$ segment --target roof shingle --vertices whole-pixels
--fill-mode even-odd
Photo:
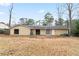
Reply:
[[[13,28],[19,26],[27,27],[31,29],[69,29],[65,26],[58,26],[60,25],[56,26],[42,26],[32,25],[28,25],[22,24],[24,25],[16,25],[10,28]]]

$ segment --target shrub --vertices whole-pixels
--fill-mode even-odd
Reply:
[[[0,34],[9,34],[9,30],[7,29],[0,29]]]

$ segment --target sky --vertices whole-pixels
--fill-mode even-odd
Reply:
[[[13,6],[14,6],[12,16],[12,23],[18,23],[20,18],[23,18],[21,17],[26,18],[31,18],[35,20],[43,20],[44,19],[44,15],[48,12],[49,12],[54,16],[52,17],[56,17],[56,4],[54,3],[14,3]],[[10,4],[8,3],[0,3],[0,22],[4,22],[8,23],[9,19],[9,12]]]
[[[18,20],[21,18],[30,18],[36,20],[34,21],[40,20],[44,20],[44,15],[48,12],[50,12],[53,16],[55,20],[58,18],[57,13],[57,6],[60,6],[62,4],[54,3],[14,3],[13,6],[12,20],[12,24],[13,24],[21,22]],[[0,3],[0,22],[3,22],[8,23],[9,21],[9,11],[11,3]],[[63,18],[66,19],[66,17],[64,14]]]

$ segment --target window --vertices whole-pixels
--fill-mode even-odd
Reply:
[[[19,29],[14,29],[14,34],[19,34]]]
[[[36,35],[40,35],[40,29],[36,29]]]
[[[46,34],[51,34],[53,32],[49,29],[46,29]]]

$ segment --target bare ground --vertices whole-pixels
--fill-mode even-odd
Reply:
[[[3,56],[1,55],[6,56],[8,55],[9,57],[10,55],[13,56],[64,56],[62,55],[67,56],[73,56],[74,55],[79,56],[79,37],[49,37],[43,36],[45,37],[40,36],[36,37],[22,36],[0,36],[0,55]]]

